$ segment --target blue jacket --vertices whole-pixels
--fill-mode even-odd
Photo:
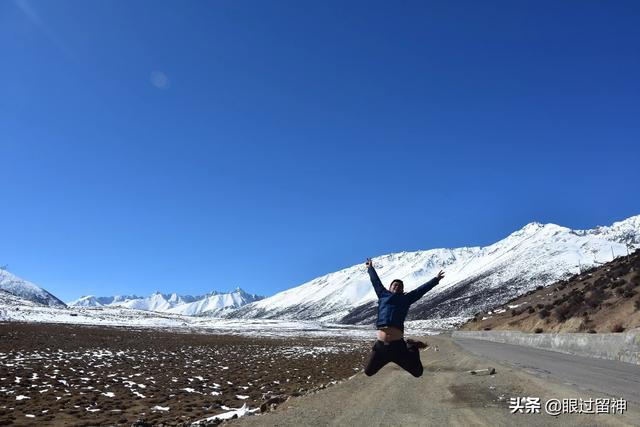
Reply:
[[[384,288],[381,281],[373,267],[369,267],[368,272],[372,283],[378,298],[378,315],[376,323],[377,328],[385,326],[393,326],[403,330],[404,328],[404,322],[410,306],[439,283],[440,279],[436,277],[410,292],[399,294],[395,294]]]

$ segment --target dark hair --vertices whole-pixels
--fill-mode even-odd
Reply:
[[[403,281],[399,279],[394,279],[389,286],[390,287],[395,283],[399,283],[399,285],[403,288],[404,286]]]

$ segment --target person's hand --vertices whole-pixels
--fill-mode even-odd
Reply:
[[[367,268],[369,267],[373,267],[373,263],[371,259],[372,258],[367,258],[365,264]]]
[[[437,275],[438,280],[442,280],[440,279],[444,278],[444,274],[445,275],[444,271],[440,270],[438,274]]]

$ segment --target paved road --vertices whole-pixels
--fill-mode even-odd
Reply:
[[[551,351],[516,345],[492,342],[483,340],[455,338],[454,341],[466,350],[528,371],[544,378],[550,378],[563,383],[576,386],[584,390],[588,390],[607,394],[617,398],[622,398],[630,402],[640,403],[640,366],[622,362],[577,356]]]
[[[230,422],[228,427],[297,426],[315,427],[334,426],[364,427],[401,426],[545,426],[576,427],[599,426],[640,426],[640,405],[629,405],[628,411],[623,414],[565,414],[555,417],[544,412],[533,414],[511,413],[508,398],[526,396],[539,397],[543,403],[550,399],[606,397],[600,393],[583,391],[563,383],[533,375],[516,366],[510,366],[467,351],[449,337],[425,337],[432,346],[420,354],[426,372],[419,378],[414,378],[393,364],[386,366],[373,377],[367,377],[360,373],[348,380],[311,395],[290,399],[272,412],[261,415],[244,417]],[[496,368],[496,375],[484,376],[471,375],[468,371],[489,367]],[[439,351],[434,350],[437,344]]]

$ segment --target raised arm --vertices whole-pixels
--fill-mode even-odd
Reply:
[[[370,279],[378,298],[382,297],[385,294],[390,292],[385,289],[373,266],[373,264],[370,258],[367,258],[366,267],[367,265],[367,271],[369,275]]]
[[[411,305],[412,304],[422,297],[422,296],[435,287],[444,276],[444,272],[440,271],[437,276],[412,291],[407,293],[406,295],[409,299]]]

